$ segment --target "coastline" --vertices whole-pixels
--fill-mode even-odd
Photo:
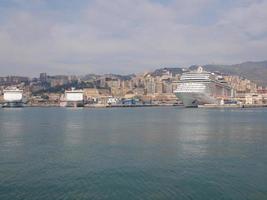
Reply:
[[[81,107],[76,107],[78,108],[83,108],[87,109],[94,108],[128,108],[147,107],[179,107],[183,108],[185,107],[181,104],[176,105],[170,104],[149,104],[139,105],[141,104],[133,105],[114,105],[96,104],[88,104]],[[229,104],[221,105],[211,104],[208,104],[204,105],[199,105],[198,108],[206,109],[215,108],[213,109],[224,108],[266,108],[267,106],[267,104],[244,104],[240,105],[236,104]],[[75,107],[63,107],[58,104],[34,104],[28,105],[30,104],[26,104],[21,108],[26,108],[30,107],[37,108],[75,108]],[[0,104],[0,108],[3,108],[2,105],[3,104]]]
[[[242,105],[235,104],[217,105],[211,104],[207,104],[205,105],[199,105],[198,108],[262,108],[267,107],[267,104],[240,104]]]

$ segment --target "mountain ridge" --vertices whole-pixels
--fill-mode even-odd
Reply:
[[[249,61],[237,64],[227,65],[215,64],[211,64],[203,65],[204,70],[206,70],[212,72],[220,72],[224,74],[231,75],[237,75],[248,79],[258,84],[258,85],[267,86],[267,60],[263,61]],[[189,67],[190,70],[196,69],[198,67],[195,65]]]

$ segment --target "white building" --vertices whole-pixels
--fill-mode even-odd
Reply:
[[[115,105],[119,103],[121,101],[117,98],[113,97],[109,97],[107,101],[107,104],[111,105]]]
[[[250,94],[246,94],[245,97],[245,104],[263,104],[263,96],[261,94],[249,93]]]

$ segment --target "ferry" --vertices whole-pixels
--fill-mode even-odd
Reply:
[[[23,90],[21,90],[15,87],[11,87],[3,90],[4,96],[4,102],[2,106],[3,108],[16,107],[22,107],[24,106],[23,99]]]
[[[65,93],[64,97],[61,99],[60,106],[63,107],[84,107],[84,94],[83,90],[76,90],[75,88],[71,88],[71,90],[66,90]]]
[[[195,71],[187,72],[182,74],[178,83],[178,86],[174,93],[183,103],[185,107],[198,107],[198,105],[211,104],[220,104],[224,100],[233,98],[233,90],[231,86],[227,84],[224,80],[214,74],[210,72],[204,71],[201,66]]]

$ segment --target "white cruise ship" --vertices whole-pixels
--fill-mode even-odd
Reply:
[[[183,73],[178,84],[177,88],[174,92],[177,97],[182,101],[185,107],[197,107],[198,105],[209,104],[219,104],[222,100],[229,99],[233,96],[233,91],[231,87],[226,83],[220,80],[217,76],[212,73],[204,71],[202,67],[197,67],[199,68],[195,71]]]

